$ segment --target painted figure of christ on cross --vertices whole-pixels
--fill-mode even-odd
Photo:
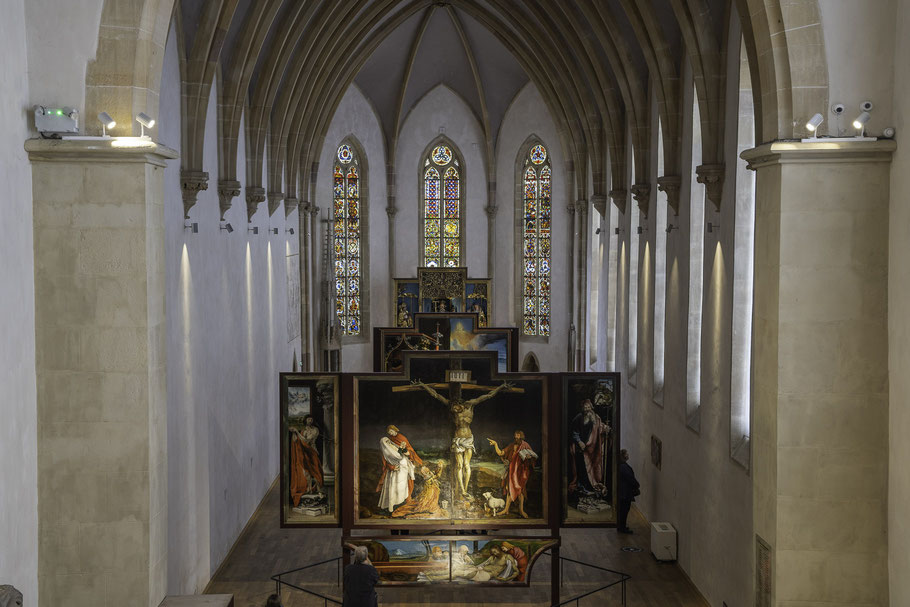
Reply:
[[[471,426],[475,406],[492,398],[502,391],[523,393],[524,389],[514,387],[509,381],[495,387],[472,384],[455,381],[455,377],[451,377],[448,383],[425,384],[419,380],[412,380],[411,386],[396,386],[392,391],[402,391],[425,390],[428,394],[448,407],[455,427],[451,449],[455,458],[455,474],[458,488],[465,497],[470,496],[467,491],[471,476],[471,459],[476,450]],[[462,398],[462,390],[475,390],[486,391],[486,393],[467,401]],[[441,395],[435,388],[449,388],[449,398]]]

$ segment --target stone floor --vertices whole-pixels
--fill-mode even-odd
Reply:
[[[272,575],[311,563],[330,559],[340,554],[341,532],[337,529],[280,529],[278,521],[278,488],[275,484],[207,588],[206,593],[232,593],[235,598],[235,607],[261,607],[277,586],[269,579]],[[629,523],[636,533],[622,536],[612,529],[562,529],[561,556],[589,562],[630,574],[633,578],[627,582],[627,606],[632,607],[706,607],[707,603],[675,563],[658,563],[649,552],[649,528],[645,520],[633,510]],[[398,605],[410,607],[453,605],[486,606],[550,605],[550,572],[549,557],[543,555],[534,565],[530,587],[517,589],[416,587],[379,589],[380,604],[386,606]],[[612,579],[608,574],[566,563],[563,572],[562,601],[595,589]],[[340,599],[341,589],[336,584],[338,568],[333,562],[292,577],[294,583],[324,595]],[[315,607],[324,605],[324,600],[285,587],[282,597],[284,607]],[[620,605],[620,591],[618,586],[578,601],[580,607]],[[625,552],[622,547],[640,547],[642,552]]]

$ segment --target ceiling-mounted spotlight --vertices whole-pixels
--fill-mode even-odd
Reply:
[[[288,233],[291,235],[294,235],[295,232],[293,227],[289,228],[287,228],[286,231]]]
[[[142,112],[136,115],[136,120],[141,126],[141,136],[145,138],[145,129],[148,128],[150,129],[153,128],[156,122],[153,118]]]
[[[255,235],[258,235],[259,231],[259,227],[257,226],[251,226],[253,227],[248,227],[248,232],[250,232]]]
[[[279,229],[276,227],[274,228],[270,228],[269,227],[268,232],[274,235],[276,235],[279,233]]]
[[[191,223],[185,223],[185,229],[187,229],[191,230],[194,234],[198,233],[198,224],[197,222],[193,222]]]
[[[101,122],[103,130],[103,136],[106,137],[106,129],[112,129],[116,126],[116,122],[112,118],[107,112],[100,112],[98,115],[98,120]]]
[[[817,129],[821,124],[825,120],[821,113],[815,113],[806,124],[806,128],[811,132],[817,137]]]
[[[224,230],[228,232],[228,233],[232,233],[233,232],[233,228],[231,224],[229,223],[225,223],[224,225],[220,226],[220,230]]]
[[[708,221],[707,226],[707,232],[712,234],[715,230],[719,230],[720,226],[720,224],[713,223]]]

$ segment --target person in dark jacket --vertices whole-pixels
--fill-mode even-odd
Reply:
[[[378,597],[374,588],[379,579],[379,573],[369,560],[367,548],[363,546],[354,547],[349,544],[345,546],[354,548],[354,561],[345,568],[343,576],[343,607],[378,607]]]
[[[621,449],[620,454],[620,463],[618,467],[618,509],[617,532],[621,533],[632,534],[633,532],[627,525],[627,518],[633,501],[636,495],[640,493],[639,488],[640,486],[631,467],[628,463],[629,456],[626,449]]]

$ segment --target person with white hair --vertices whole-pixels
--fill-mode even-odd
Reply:
[[[378,607],[378,597],[375,591],[375,586],[379,579],[379,574],[370,560],[366,546],[354,546],[346,543],[345,547],[353,549],[354,555],[354,562],[346,566],[343,576],[343,607]]]

